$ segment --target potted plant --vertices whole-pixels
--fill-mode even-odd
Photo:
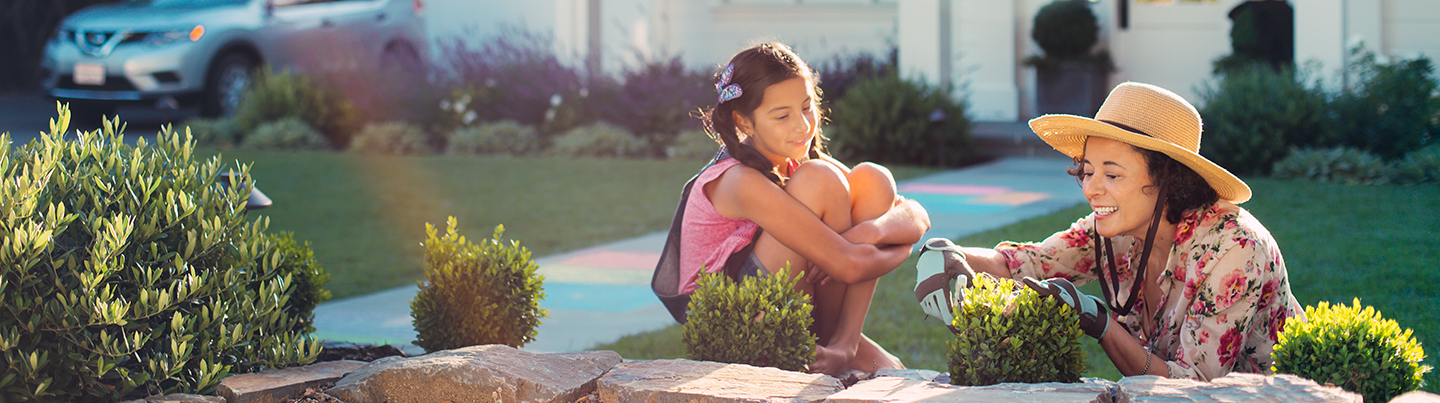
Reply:
[[[1108,91],[1108,75],[1115,68],[1107,50],[1092,51],[1098,41],[1099,28],[1097,20],[1087,0],[1056,0],[1040,9],[1035,16],[1031,36],[1043,51],[1043,55],[1033,55],[1025,59],[1024,63],[1037,69],[1037,107],[1040,114],[1057,113],[1093,116]]]

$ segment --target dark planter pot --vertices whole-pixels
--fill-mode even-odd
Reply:
[[[1037,106],[1039,114],[1068,114],[1091,117],[1096,113],[1108,92],[1108,73],[1096,63],[1088,60],[1079,61],[1061,61],[1053,67],[1037,67]]]

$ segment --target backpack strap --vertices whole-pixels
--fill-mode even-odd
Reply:
[[[731,157],[722,146],[719,151],[699,172],[687,181],[683,188],[660,258],[652,275],[651,287],[653,291],[678,323],[685,324],[687,316],[687,308],[690,298],[690,293],[678,293],[680,278],[680,260],[681,230],[685,208],[696,179],[707,169],[723,159]],[[731,261],[736,259],[727,259],[726,272],[733,279],[738,277],[738,265],[731,269]],[[753,250],[753,242],[741,251],[747,252]]]

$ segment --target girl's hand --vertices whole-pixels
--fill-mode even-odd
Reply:
[[[830,276],[817,266],[811,265],[805,274],[803,280],[807,282],[822,285],[828,284],[831,280],[831,276]]]

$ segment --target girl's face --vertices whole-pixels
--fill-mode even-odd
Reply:
[[[736,112],[735,119],[740,125],[741,132],[747,135],[746,141],[758,150],[776,166],[784,166],[787,159],[800,160],[806,156],[816,132],[817,124],[817,117],[813,87],[807,80],[801,77],[795,77],[770,86],[764,89],[761,105],[753,112],[753,121]]]
[[[1082,157],[1083,171],[1080,178],[1083,194],[1095,213],[1097,232],[1104,237],[1127,235],[1143,238],[1153,218],[1158,192],[1154,187],[1144,157],[1129,144],[1111,139],[1091,136],[1087,139],[1084,153]]]

